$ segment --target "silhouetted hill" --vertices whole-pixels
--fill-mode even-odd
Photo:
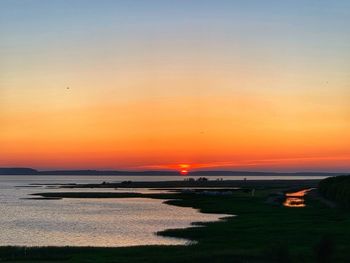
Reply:
[[[324,179],[319,183],[319,188],[318,186],[319,191],[324,197],[337,203],[345,207],[350,208],[350,175],[345,175],[347,176],[341,176],[331,177]]]
[[[35,170],[36,169],[26,168],[0,168],[0,175],[34,175],[39,174],[39,171]]]
[[[315,172],[271,172],[241,171],[219,171],[221,170],[215,171],[196,171],[190,172],[190,175],[199,176],[332,176],[340,174],[345,174],[343,173],[337,173]]]
[[[44,175],[119,175],[128,176],[126,175],[133,176],[152,175],[156,176],[161,175],[178,175],[179,173],[175,171],[123,171],[103,170],[58,170],[54,171],[40,171],[39,174]]]
[[[136,176],[178,176],[180,172],[176,171],[124,171],[102,170],[55,170],[39,171],[34,169],[28,168],[0,168],[0,175],[95,175]],[[194,176],[260,176],[330,176],[341,175],[345,173],[332,173],[310,172],[285,173],[271,172],[261,172],[239,171],[217,171],[213,170],[211,171],[195,171],[189,172],[189,175]]]

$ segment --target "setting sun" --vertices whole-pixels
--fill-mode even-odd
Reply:
[[[187,175],[188,173],[188,168],[191,166],[188,164],[179,164],[180,170],[180,174],[183,175]]]
[[[194,0],[188,1],[176,0],[119,1],[107,0],[0,0],[0,227],[0,262],[128,262],[132,263],[207,262],[350,262],[350,160],[350,0],[309,0],[305,1],[285,0]]]
[[[180,172],[181,175],[187,175],[188,174],[188,170],[184,169],[183,168]]]

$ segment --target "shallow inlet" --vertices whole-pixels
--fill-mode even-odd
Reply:
[[[143,245],[184,245],[191,244],[191,240],[160,236],[155,233],[169,229],[192,227],[191,222],[209,222],[216,221],[228,215],[216,214],[204,214],[192,208],[168,205],[163,203],[164,200],[143,198],[101,199],[75,199],[67,198],[59,200],[36,200],[26,199],[30,194],[38,192],[56,192],[62,190],[58,189],[16,187],[17,184],[26,185],[23,181],[8,182],[2,182],[0,177],[0,224],[3,228],[0,232],[0,246],[82,246],[113,247]],[[95,189],[94,192],[110,191],[112,189]],[[80,189],[64,189],[73,192]],[[148,189],[140,189],[145,191]]]
[[[286,193],[285,196],[286,198],[283,204],[286,207],[304,207],[306,206],[304,197],[312,188],[310,189],[306,189],[295,192],[290,193]]]

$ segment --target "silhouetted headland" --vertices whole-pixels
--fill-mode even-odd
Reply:
[[[86,175],[90,175],[119,176],[117,175],[124,176],[179,176],[179,172],[166,170],[160,171],[132,171],[110,170],[43,170],[43,171],[30,168],[19,168],[16,167],[12,168],[0,168],[0,175]],[[236,171],[209,170],[211,171],[190,171],[187,175],[194,176],[332,176],[341,175],[345,173],[310,172],[270,172]]]
[[[0,168],[0,175],[38,175],[40,172],[34,169],[28,168]]]

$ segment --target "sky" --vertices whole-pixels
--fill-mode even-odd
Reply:
[[[87,0],[0,0],[0,167],[31,167],[39,169],[124,169],[132,170],[177,169],[186,164],[191,170],[312,171],[350,171],[350,1],[304,0],[253,0],[141,0],[137,1]]]

